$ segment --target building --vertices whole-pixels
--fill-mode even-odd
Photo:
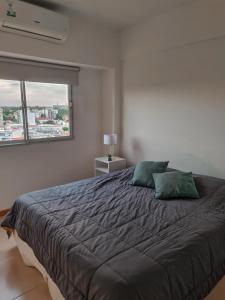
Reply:
[[[3,108],[0,108],[0,126],[1,128],[4,124],[3,112]]]
[[[18,110],[20,111],[17,111],[17,119],[19,124],[23,124],[23,114],[22,110]]]
[[[32,126],[36,125],[35,114],[35,113],[30,111],[29,109],[27,112],[27,114],[28,124]]]
[[[51,108],[49,109],[48,110],[48,117],[51,121],[52,120],[56,119],[58,112],[58,110],[56,109]]]

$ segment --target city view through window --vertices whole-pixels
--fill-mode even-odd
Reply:
[[[25,140],[25,131],[28,131],[28,139],[31,140],[69,137],[71,133],[70,122],[70,111],[68,89],[68,85],[64,84],[41,83],[33,82],[25,82],[26,108],[22,111],[22,98],[21,85],[19,81],[5,80],[0,79],[0,143],[20,142]],[[25,127],[27,123],[28,128]]]

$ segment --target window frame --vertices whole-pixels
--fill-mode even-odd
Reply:
[[[13,146],[25,145],[28,144],[45,143],[57,141],[63,141],[70,140],[74,139],[73,112],[73,89],[72,84],[63,83],[61,84],[67,85],[68,93],[68,99],[69,115],[70,135],[67,136],[42,138],[33,139],[29,138],[29,127],[27,114],[27,110],[26,87],[26,82],[30,82],[27,80],[16,80],[20,82],[20,94],[21,108],[23,116],[23,122],[24,138],[23,140],[15,141],[0,141],[0,148],[4,147]],[[42,83],[46,83],[44,82],[39,82]]]

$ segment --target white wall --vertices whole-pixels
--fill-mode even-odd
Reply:
[[[127,157],[131,164],[143,159],[155,160],[170,160],[172,167],[225,178],[225,162],[224,158],[225,142],[224,136],[225,126],[225,1],[217,0],[198,0],[192,4],[183,6],[123,32],[122,39],[123,83],[123,114],[122,118],[123,138],[123,155]]]
[[[22,36],[11,34],[0,31],[0,52],[10,53],[28,56],[32,56],[37,57],[68,62],[106,68],[115,68],[118,63],[118,53],[119,49],[118,38],[118,33],[111,30],[107,29],[100,25],[92,23],[78,17],[70,18],[70,34],[66,44],[60,44],[48,43],[48,42]]]
[[[18,195],[34,190],[68,182],[87,177],[93,176],[93,160],[95,156],[102,155],[102,135],[105,127],[109,129],[116,115],[112,112],[108,114],[107,122],[103,120],[103,110],[113,105],[110,101],[115,101],[117,86],[112,92],[107,91],[108,81],[104,79],[108,72],[115,74],[119,64],[119,42],[118,33],[104,28],[101,26],[76,17],[71,20],[71,33],[68,41],[62,45],[53,44],[21,36],[0,32],[0,54],[15,55],[19,57],[28,57],[65,62],[82,65],[90,66],[90,68],[82,67],[80,74],[79,87],[74,90],[74,115],[75,139],[71,141],[56,142],[3,148],[0,148],[0,210],[9,207]],[[102,105],[106,101],[105,97],[109,94],[114,95],[110,98],[108,105]],[[115,77],[111,79],[115,82]]]
[[[0,148],[0,209],[6,208],[11,205],[18,195],[30,191],[76,180],[87,177],[93,176],[93,161],[95,156],[101,153],[101,148],[102,130],[101,126],[102,100],[101,96],[102,90],[102,76],[101,71],[86,69],[82,69],[80,76],[80,86],[74,89],[74,117],[75,139],[70,141],[65,141],[16,146]]]

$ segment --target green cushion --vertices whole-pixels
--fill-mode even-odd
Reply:
[[[132,184],[134,185],[146,187],[153,188],[155,187],[154,180],[152,174],[155,173],[159,173],[164,172],[168,169],[167,168],[169,161],[163,162],[144,161],[139,163],[136,166],[132,180]]]
[[[159,199],[186,198],[190,198],[194,199],[199,198],[199,194],[196,188],[194,180],[191,172],[187,173],[181,172],[168,172],[161,174],[162,173],[154,174],[153,175],[153,179],[154,177],[156,191],[155,196],[155,198]]]

